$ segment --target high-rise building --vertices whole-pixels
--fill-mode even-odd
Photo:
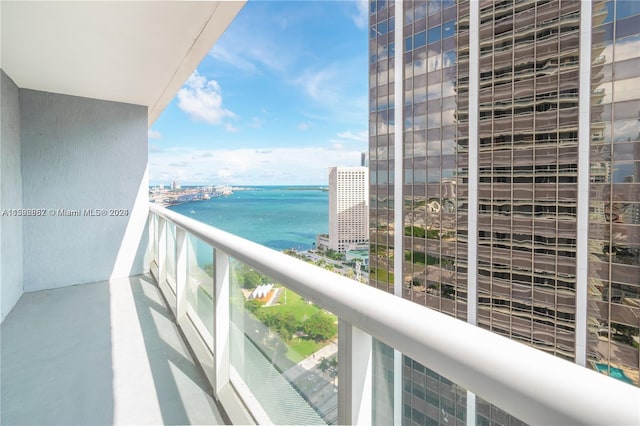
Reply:
[[[368,169],[364,167],[331,167],[329,171],[329,248],[344,254],[347,250],[367,247],[369,235],[368,210]]]
[[[370,210],[371,232],[370,284],[520,342],[635,385],[640,382],[640,1],[551,1],[545,0],[463,1],[374,1],[370,2]],[[379,345],[376,375],[378,406],[382,406],[386,387],[402,385],[402,401],[392,401],[396,411],[379,410],[378,420],[418,424],[465,419],[472,414],[480,424],[518,422],[494,407],[420,365]],[[393,383],[391,371],[402,377]]]
[[[359,164],[363,167],[368,167],[368,161],[367,154],[366,152],[362,152],[361,155],[361,164]]]

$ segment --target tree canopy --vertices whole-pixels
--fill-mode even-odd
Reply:
[[[303,323],[303,331],[311,338],[317,341],[321,341],[326,340],[334,336],[336,331],[333,318],[319,311],[314,314]]]

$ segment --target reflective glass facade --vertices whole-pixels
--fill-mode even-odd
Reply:
[[[467,318],[467,285],[466,276],[467,254],[468,117],[469,33],[468,22],[469,2],[434,1],[428,2],[403,2],[403,178],[403,261],[402,296],[424,306],[438,310],[463,320]],[[402,358],[402,418],[404,424],[427,424],[431,423],[464,424],[466,420],[466,390],[407,357]]]
[[[480,7],[479,107],[478,216],[478,325],[543,350],[573,361],[575,351],[576,267],[579,56],[580,3],[575,1],[553,2],[489,2]]]
[[[456,273],[456,265],[466,265],[467,248],[466,241],[466,178],[464,166],[468,161],[468,138],[466,124],[468,120],[468,84],[460,83],[468,80],[468,24],[458,25],[458,14],[468,14],[468,7],[450,2],[416,3],[404,2],[404,46],[403,143],[404,253],[403,296],[425,306],[431,307],[462,319],[466,319],[466,275]]]
[[[479,15],[471,35],[469,1],[405,1],[402,5],[403,16],[394,19],[395,3],[370,1],[370,163],[371,285],[398,294],[393,285],[402,285],[402,297],[467,321],[469,317],[469,297],[474,297],[476,325],[573,362],[586,362],[586,366],[638,386],[640,307],[640,1],[591,2],[534,0],[482,1],[478,3]],[[404,357],[402,364],[402,417],[405,424],[425,424],[464,421],[466,414],[466,391]],[[517,420],[478,398],[475,411],[478,424],[518,424]],[[587,7],[592,15],[591,65],[583,61],[581,73],[581,17]],[[579,217],[588,218],[588,255],[579,260],[578,240],[587,242],[586,234],[578,236]],[[469,189],[469,146],[477,153],[477,184]],[[589,203],[578,204],[578,181],[589,181]],[[589,173],[579,171],[579,150],[589,147]],[[394,170],[394,143],[402,143],[402,170]],[[469,190],[477,193],[477,216],[469,217]],[[375,355],[391,370],[392,352],[381,350]],[[477,62],[470,63],[470,37],[478,40]],[[394,258],[403,256],[402,277],[393,276]],[[581,84],[591,85],[591,99],[580,99]],[[478,90],[470,94],[470,73],[477,73]],[[403,70],[395,71],[393,55],[402,55]],[[394,78],[402,78],[403,93],[394,93]],[[403,232],[402,247],[394,247],[394,232]],[[590,118],[580,114],[579,107],[590,101]],[[476,230],[474,247],[468,246],[470,225]],[[469,117],[477,118],[478,128],[469,134]],[[402,179],[402,194],[394,194],[394,180]],[[402,108],[402,122],[394,123],[395,108]],[[402,215],[403,230],[394,226],[395,215]],[[582,282],[578,282],[580,265],[588,269]],[[402,141],[395,140],[396,126],[402,126]],[[477,254],[477,264],[469,265],[470,253]],[[402,39],[393,33],[401,21]],[[578,308],[585,291],[588,306]],[[578,138],[582,128],[591,138]],[[468,289],[470,275],[477,286]]]
[[[639,352],[640,302],[640,1],[597,1],[592,4],[593,33],[591,89],[591,111],[589,229],[589,266],[587,359],[592,367],[638,385],[640,362]]]
[[[369,73],[370,85],[370,117],[369,121],[370,131],[369,158],[370,180],[370,225],[371,229],[370,240],[370,268],[373,284],[382,289],[393,292],[393,276],[390,272],[393,268],[389,251],[393,246],[394,231],[392,225],[394,220],[393,201],[394,155],[394,112],[395,104],[394,81],[395,76],[394,55],[388,52],[395,53],[394,32],[395,26],[394,3],[385,1],[371,1],[369,52],[370,56]]]
[[[393,248],[394,232],[393,228],[394,216],[394,137],[395,126],[394,117],[396,104],[394,83],[395,79],[395,5],[394,1],[374,0],[370,2],[369,39],[369,106],[369,173],[370,185],[369,198],[370,250],[370,283],[381,289],[393,293]],[[394,350],[380,342],[374,340],[373,352],[374,356],[373,380],[374,384],[372,394],[374,408],[372,415],[375,424],[393,424],[394,384]]]

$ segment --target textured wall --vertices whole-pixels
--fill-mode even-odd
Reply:
[[[147,142],[147,107],[27,90],[20,90],[20,113],[22,146],[23,208],[47,209],[47,217],[28,217],[24,219],[24,291],[30,291],[109,279],[143,273],[146,268],[145,258],[148,240],[146,221],[148,211]],[[128,211],[128,216],[85,216],[85,209],[122,209]],[[80,216],[63,216],[59,210],[79,211]]]
[[[21,169],[20,134],[19,90],[15,83],[0,69],[1,91],[0,120],[1,124],[0,151],[0,187],[0,210],[9,209],[18,209],[22,207],[22,184]],[[0,234],[0,298],[1,304],[0,321],[4,320],[23,292],[23,254],[22,217],[3,216],[1,217]]]

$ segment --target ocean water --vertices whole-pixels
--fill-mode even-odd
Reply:
[[[207,224],[277,250],[291,249],[304,250],[312,248],[317,234],[328,233],[328,192],[317,189],[304,189],[295,186],[287,187],[266,186],[268,187],[257,187],[247,190],[236,191],[231,195],[169,207],[170,209]]]

